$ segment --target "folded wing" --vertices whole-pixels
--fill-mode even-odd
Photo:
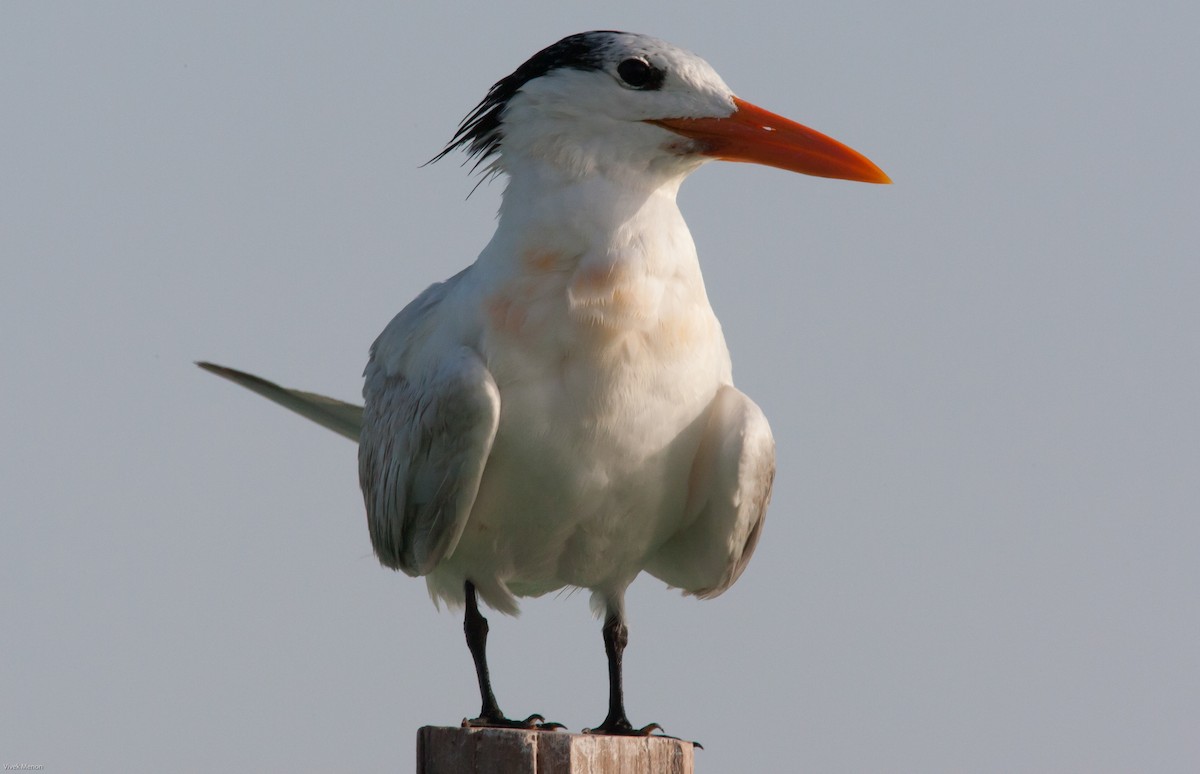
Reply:
[[[734,583],[747,565],[760,535],[772,489],[775,467],[775,446],[766,418],[756,404],[731,385],[719,389],[712,403],[704,436],[692,465],[684,526],[649,559],[647,571],[671,585],[702,598],[716,597]]]
[[[466,347],[460,347],[418,373],[387,373],[374,358],[368,366],[364,391],[366,402],[359,450],[360,476],[373,548],[382,564],[414,576],[427,574],[454,551],[469,516],[498,425],[500,402],[497,386],[478,354]]]

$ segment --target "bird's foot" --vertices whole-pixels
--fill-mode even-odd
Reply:
[[[486,715],[471,719],[463,719],[461,726],[465,728],[493,728],[552,731],[566,728],[563,724],[555,722],[547,722],[544,717],[539,714],[534,714],[523,720],[510,719],[500,713]]]
[[[658,738],[673,739],[687,742],[700,749],[705,749],[699,742],[684,740],[680,738],[662,733],[663,729],[658,723],[651,723],[640,728],[634,728],[627,718],[621,717],[616,719],[608,718],[599,726],[595,728],[586,728],[581,731],[585,734],[645,737],[653,736]],[[656,734],[655,731],[661,732]]]
[[[654,731],[663,731],[662,727],[656,723],[652,723],[640,728],[634,728],[628,719],[622,716],[617,718],[607,717],[602,724],[594,728],[584,729],[582,733],[600,735],[629,736],[652,736]]]

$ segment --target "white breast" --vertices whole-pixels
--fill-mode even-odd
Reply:
[[[499,583],[519,595],[537,594],[565,586],[624,588],[644,566],[646,556],[678,528],[687,495],[688,478],[702,428],[699,419],[720,386],[730,381],[729,359],[719,325],[707,301],[690,237],[685,229],[662,240],[639,238],[636,243],[574,253],[559,246],[533,245],[519,249],[502,277],[496,271],[478,286],[483,311],[481,353],[500,390],[500,424],[472,515],[453,556],[430,578],[432,588],[458,585],[466,566],[483,594],[490,584],[479,580],[487,567]]]

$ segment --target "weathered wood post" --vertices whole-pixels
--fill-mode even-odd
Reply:
[[[694,746],[691,742],[662,736],[626,737],[574,734],[564,732],[427,726],[419,729],[417,739],[417,774],[693,774]]]

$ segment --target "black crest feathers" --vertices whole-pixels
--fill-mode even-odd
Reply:
[[[456,149],[463,148],[470,158],[475,158],[477,167],[498,152],[502,137],[501,124],[504,112],[510,99],[528,82],[557,69],[600,70],[603,66],[605,53],[612,43],[613,36],[623,34],[615,31],[592,31],[568,36],[535,54],[512,73],[494,84],[476,107],[462,121],[450,142],[430,162],[438,161]]]

